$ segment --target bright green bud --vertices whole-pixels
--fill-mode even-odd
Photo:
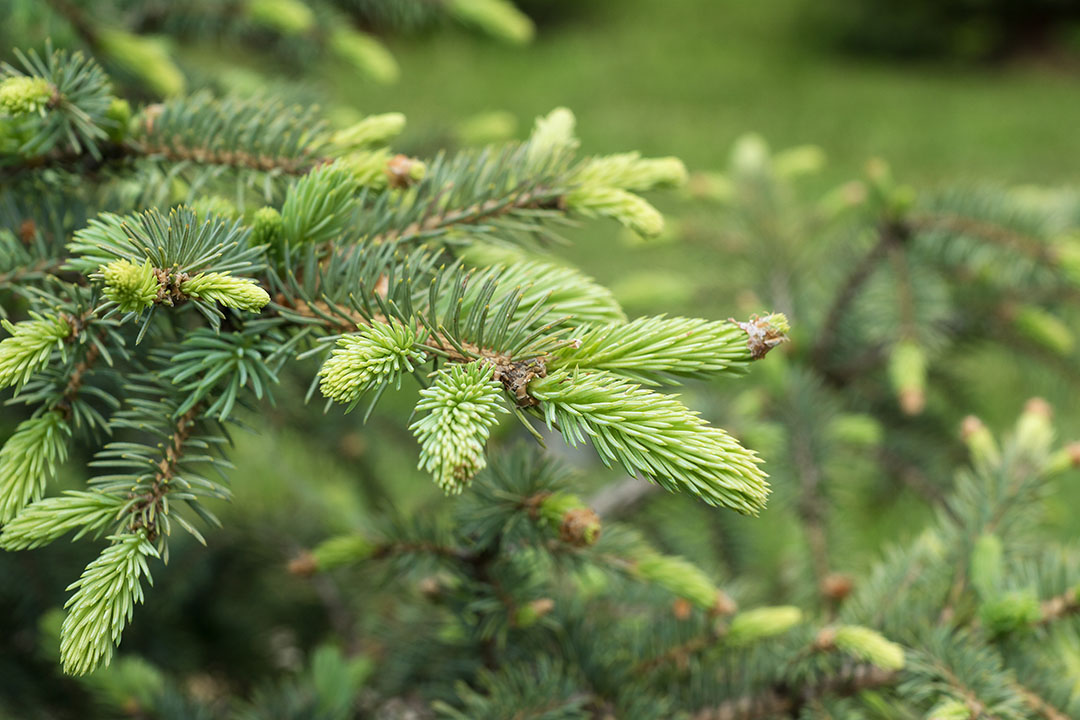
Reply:
[[[877,446],[881,444],[884,433],[882,426],[872,415],[867,414],[845,413],[834,417],[829,423],[828,431],[831,439],[837,442],[849,445],[865,447]]]
[[[364,150],[353,152],[343,157],[337,162],[353,174],[357,187],[365,187],[377,190],[385,189],[389,184],[388,165],[392,157],[391,150],[384,148],[374,150]]]
[[[383,44],[370,35],[353,30],[347,27],[338,26],[330,32],[329,46],[338,57],[348,63],[356,70],[381,84],[390,84],[396,82],[400,74],[397,62]]]
[[[550,598],[540,598],[530,602],[516,610],[514,617],[514,625],[521,628],[530,627],[554,609],[555,605],[554,601]]]
[[[128,134],[132,113],[130,105],[127,100],[119,98],[113,98],[106,112],[105,116],[109,124],[107,132],[109,138],[115,142],[121,142]]]
[[[689,176],[685,191],[691,198],[710,201],[721,204],[727,204],[733,201],[737,194],[736,185],[726,175],[716,172],[695,172]]]
[[[449,0],[447,7],[449,11],[459,19],[476,27],[494,38],[513,44],[525,44],[532,40],[535,30],[532,21],[512,4],[506,0]]]
[[[1071,443],[1051,454],[1044,467],[1043,472],[1046,477],[1053,477],[1068,470],[1080,467],[1080,443]]]
[[[887,639],[875,630],[858,625],[844,625],[831,630],[832,641],[836,648],[886,670],[901,670],[905,663],[905,655],[902,646]]]
[[[539,504],[538,511],[541,518],[551,527],[557,530],[563,541],[578,547],[591,546],[599,539],[602,528],[599,516],[576,495],[561,491],[548,494]]]
[[[248,0],[246,9],[249,19],[253,22],[289,35],[301,34],[313,28],[315,24],[315,15],[308,6],[298,0]]]
[[[128,72],[138,77],[156,94],[167,97],[182,93],[186,84],[184,76],[169,55],[163,42],[155,38],[135,35],[115,29],[101,29],[97,35],[103,52]]]
[[[824,166],[826,161],[825,153],[819,146],[807,145],[789,149],[778,153],[773,159],[773,170],[779,178],[793,178],[804,175],[819,173]]]
[[[534,129],[528,142],[526,161],[529,166],[534,167],[541,165],[562,154],[577,147],[578,142],[574,135],[576,119],[571,111],[561,107],[553,110],[548,115],[537,118]]]
[[[1043,398],[1030,398],[1026,404],[1023,412],[1017,422],[1015,430],[1015,441],[1017,448],[1024,452],[1037,457],[1041,457],[1049,451],[1054,437],[1054,432],[1052,424],[1052,408]]]
[[[407,120],[402,113],[386,113],[377,115],[371,115],[345,129],[335,132],[331,137],[331,142],[338,151],[346,152],[369,148],[374,146],[383,145],[403,131]]]
[[[739,613],[730,621],[725,638],[726,643],[733,647],[743,647],[767,638],[782,634],[790,630],[802,622],[802,611],[796,606],[778,606],[753,609]]]
[[[506,141],[512,138],[517,131],[518,123],[517,117],[511,113],[504,111],[493,111],[474,115],[459,123],[456,129],[456,133],[460,143],[469,146],[477,146]]]
[[[739,176],[755,176],[767,173],[770,162],[770,153],[768,145],[760,135],[750,133],[737,139],[732,152],[730,164],[734,173]]]
[[[23,384],[29,380],[32,375],[46,365],[54,348],[63,351],[64,346],[63,341],[70,337],[72,328],[64,317],[49,317],[32,314],[33,319],[14,324],[7,320],[0,320],[0,325],[12,335],[0,342],[0,388]]]
[[[973,715],[972,710],[966,703],[957,700],[947,699],[937,704],[930,712],[927,716],[927,720],[971,720]]]
[[[961,436],[968,448],[975,466],[982,468],[994,467],[1000,464],[1001,458],[997,443],[992,434],[979,418],[972,416],[967,416],[962,423]]]
[[[426,354],[415,347],[419,339],[414,329],[392,318],[388,323],[374,322],[369,326],[361,326],[358,333],[341,337],[331,355],[320,370],[320,389],[323,395],[335,401],[354,405],[364,393],[382,384],[399,383],[404,373],[413,371],[426,360]]]
[[[0,81],[0,113],[15,116],[42,112],[54,93],[54,87],[44,78],[24,76],[13,76]]]
[[[470,363],[453,365],[436,372],[434,384],[420,392],[422,398],[416,409],[429,413],[410,426],[421,446],[419,467],[432,475],[437,485],[448,494],[460,494],[471,482],[476,473],[486,466],[485,447],[491,429],[497,422],[497,414],[506,410],[500,403],[502,388],[492,377],[492,368],[485,360]]]
[[[586,186],[578,188],[567,194],[566,199],[567,206],[586,215],[612,218],[646,238],[660,235],[664,228],[663,216],[650,204],[642,198],[629,192],[615,188]]]
[[[1038,622],[1042,617],[1042,610],[1038,599],[1034,591],[1030,590],[1013,591],[984,602],[979,609],[979,618],[992,635],[999,635],[1020,630]]]
[[[664,555],[649,551],[635,561],[634,567],[636,574],[644,581],[654,583],[704,609],[712,609],[716,604],[720,592],[717,587],[701,569],[681,557]]]
[[[0,451],[0,523],[7,525],[27,505],[40,499],[44,494],[48,480],[55,477],[57,468],[67,457],[70,429],[59,412],[49,411],[20,423]]]
[[[252,245],[257,246],[265,245],[271,248],[279,247],[283,237],[283,223],[281,215],[277,209],[267,206],[256,210],[252,216],[251,225],[252,231],[250,241]]]
[[[254,312],[261,310],[270,300],[268,293],[260,287],[255,279],[234,276],[228,273],[212,272],[202,273],[181,283],[180,291],[190,297],[219,303],[226,307]]]
[[[161,285],[148,258],[141,266],[126,260],[117,260],[101,267],[99,271],[105,283],[103,293],[108,300],[115,302],[121,312],[140,312],[156,302]]]
[[[79,580],[68,589],[76,590],[65,605],[67,613],[62,626],[61,643],[61,658],[65,674],[83,675],[110,661],[126,624],[130,621],[135,605],[143,601],[142,576],[150,576],[146,558],[159,556],[157,549],[147,540],[144,531],[110,537],[113,543],[88,565]]]
[[[970,562],[970,576],[972,585],[980,596],[987,599],[997,594],[1002,586],[1004,579],[1004,568],[1003,547],[999,538],[995,535],[987,533],[980,536],[976,541],[972,551]]]
[[[682,161],[674,157],[657,158],[653,159],[640,157],[639,153],[633,152],[588,159],[570,177],[570,182],[584,186],[610,187],[631,191],[645,191],[654,189],[679,187],[687,183],[688,173]]]
[[[867,190],[865,185],[858,181],[851,181],[833,189],[825,194],[817,206],[819,214],[826,220],[832,220],[837,218],[847,211],[866,202],[867,198]]]
[[[1076,286],[1080,286],[1080,236],[1074,234],[1059,240],[1051,249],[1051,255],[1069,282]]]
[[[1037,306],[1025,306],[1018,309],[1011,322],[1018,332],[1030,340],[1059,355],[1067,356],[1071,353],[1075,343],[1075,339],[1070,329],[1060,318]]]
[[[365,561],[371,557],[377,546],[367,538],[359,534],[350,534],[334,537],[326,540],[319,544],[312,552],[315,563],[315,570],[324,571]]]
[[[906,415],[919,415],[925,407],[925,400],[927,369],[927,361],[925,353],[917,343],[909,340],[902,340],[895,345],[889,358],[888,373],[891,386],[898,396],[901,408]]]

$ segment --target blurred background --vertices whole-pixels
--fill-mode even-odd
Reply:
[[[1080,128],[1080,3],[1073,0],[666,0],[523,0],[517,4],[536,24],[531,43],[507,43],[457,25],[386,18],[373,1],[355,0],[361,26],[390,51],[397,81],[364,73],[342,57],[242,42],[159,23],[168,51],[193,88],[244,94],[264,92],[322,106],[342,126],[367,113],[402,111],[409,123],[395,149],[414,156],[527,136],[534,118],[560,105],[575,111],[584,154],[638,150],[645,156],[678,155],[692,172],[687,189],[651,198],[669,219],[661,238],[645,242],[609,223],[587,222],[564,233],[570,243],[552,251],[612,288],[631,316],[664,313],[722,319],[778,309],[792,316],[793,341],[750,370],[750,381],[687,384],[683,394],[711,421],[730,430],[764,457],[775,491],[769,510],[757,520],[711,510],[689,498],[648,492],[598,464],[592,451],[548,447],[580,472],[580,492],[645,532],[660,548],[688,557],[753,601],[802,603],[806,575],[818,576],[806,536],[806,462],[796,428],[832,428],[827,441],[808,440],[826,509],[827,575],[858,574],[889,544],[917,535],[964,457],[958,427],[968,413],[1003,429],[1032,395],[1050,399],[1065,438],[1080,437],[1076,361],[1071,334],[1078,313],[1066,303],[1054,309],[1057,325],[1028,328],[1028,344],[991,333],[953,343],[933,357],[919,413],[901,405],[883,362],[843,389],[814,377],[802,361],[839,285],[874,224],[858,216],[883,178],[920,196],[958,185],[1010,187],[1068,215],[1058,226],[1075,232]],[[406,422],[414,400],[410,393],[388,395],[368,423],[302,400],[314,367],[301,366],[277,390],[277,405],[251,421],[262,432],[236,435],[234,495],[206,549],[178,536],[169,565],[155,575],[155,588],[124,637],[122,651],[142,655],[209,696],[227,689],[249,692],[271,677],[297,669],[310,648],[349,623],[377,631],[389,598],[367,588],[293,576],[287,566],[297,552],[334,533],[360,528],[382,513],[443,514],[451,503],[415,466],[417,451]],[[72,691],[42,647],[42,629],[65,600],[64,586],[94,554],[89,546],[60,544],[42,551],[0,555],[0,695],[16,717],[29,717]],[[2,54],[10,60],[16,27],[31,28],[34,48],[47,33],[61,46],[80,44],[78,28],[47,13],[64,3],[11,2],[0,2]],[[1076,536],[1079,490],[1052,500],[1051,517],[1059,537]],[[530,439],[507,421],[491,452]],[[66,482],[81,483],[85,458],[72,460]],[[83,717],[69,704],[41,717]],[[154,3],[108,3],[120,13]],[[132,93],[153,100],[132,73]],[[871,306],[867,324],[883,316]]]

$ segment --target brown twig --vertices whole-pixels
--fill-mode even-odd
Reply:
[[[777,685],[759,694],[746,696],[726,701],[717,706],[700,710],[692,716],[692,720],[761,720],[775,716],[798,717],[805,705],[829,696],[853,696],[864,690],[895,684],[898,679],[898,673],[881,669],[871,665],[860,664],[846,666],[837,674],[823,678],[816,683],[799,686]]]

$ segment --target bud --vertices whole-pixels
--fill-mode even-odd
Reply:
[[[1050,250],[1050,255],[1067,279],[1075,286],[1080,286],[1080,236],[1073,234],[1057,241]]]
[[[183,281],[179,288],[182,293],[190,297],[218,303],[226,307],[254,312],[261,310],[270,300],[269,295],[257,283],[254,279],[234,276],[228,273],[211,272],[203,273]]]
[[[553,610],[555,606],[554,600],[550,598],[540,598],[530,602],[525,605],[518,608],[514,615],[514,625],[521,628],[525,628],[530,627]]]
[[[767,638],[785,633],[802,622],[802,611],[796,606],[778,606],[776,607],[766,607],[745,611],[735,616],[729,625],[725,637],[725,642],[732,647],[743,647]]]
[[[492,368],[485,360],[464,364],[456,364],[437,370],[433,384],[420,392],[422,399],[415,409],[428,412],[410,426],[421,446],[419,467],[430,473],[437,484],[448,494],[460,494],[471,482],[473,477],[486,466],[485,447],[491,428],[498,422],[498,414],[507,412],[500,402],[502,387],[492,379]]]
[[[773,160],[773,169],[778,177],[789,179],[803,175],[819,173],[824,166],[826,161],[825,153],[820,147],[812,145],[806,145],[789,149],[778,153]]]
[[[313,571],[324,571],[346,565],[358,563],[368,559],[376,552],[377,546],[365,537],[358,534],[351,534],[331,538],[321,543],[313,550],[309,554],[314,567]]]
[[[426,353],[415,348],[418,338],[416,330],[392,318],[388,323],[374,322],[369,326],[360,327],[358,334],[345,335],[338,339],[336,346],[320,371],[320,389],[324,396],[338,402],[355,404],[363,394],[381,384],[391,382],[405,372],[411,372],[426,360]]]
[[[738,193],[735,185],[725,174],[714,172],[695,172],[689,175],[685,193],[691,198],[710,201],[720,204],[727,204],[733,201]]]
[[[969,415],[962,421],[961,434],[962,439],[968,447],[973,463],[979,468],[994,467],[1001,463],[1000,451],[993,436],[979,418]]]
[[[339,150],[345,152],[366,149],[384,144],[401,133],[405,127],[406,119],[402,113],[386,113],[369,116],[349,127],[334,133],[331,137],[331,143]]]
[[[459,143],[468,146],[479,146],[506,141],[514,137],[518,126],[517,116],[505,111],[494,111],[474,115],[459,123],[456,128],[456,133]]]
[[[132,115],[131,107],[127,100],[119,98],[113,98],[106,112],[105,116],[110,126],[107,131],[109,138],[115,142],[120,142],[124,140],[128,133]]]
[[[308,6],[298,0],[248,0],[246,4],[247,16],[252,22],[288,35],[296,35],[304,33],[312,29],[315,24],[315,15]]]
[[[1004,582],[1004,568],[1003,547],[999,538],[995,535],[987,533],[980,536],[975,542],[971,556],[969,569],[972,585],[980,596],[984,598],[992,597],[998,593]]]
[[[833,630],[832,644],[838,649],[869,662],[878,667],[887,670],[901,670],[905,663],[904,649],[898,644],[890,641],[876,631],[862,626],[852,625],[839,626]]]
[[[531,41],[535,33],[535,29],[530,18],[506,0],[449,0],[447,6],[449,12],[462,21],[474,26],[493,37],[511,44],[524,44]]]
[[[682,621],[686,621],[691,617],[693,610],[693,605],[688,601],[683,598],[676,598],[672,605],[672,613],[677,620]]]
[[[768,172],[770,164],[770,153],[768,145],[759,134],[746,134],[737,139],[732,152],[731,165],[735,174],[739,176],[750,176],[763,175]]]
[[[13,76],[0,81],[0,114],[15,116],[34,113],[42,113],[54,93],[55,89],[51,83],[44,78],[24,76]]]
[[[831,572],[824,577],[820,584],[820,590],[823,596],[835,602],[841,601],[847,598],[851,593],[854,587],[854,582],[851,576],[847,574],[838,572]]]
[[[583,503],[578,496],[564,492],[555,492],[546,496],[541,502],[538,509],[540,516],[551,526],[557,528],[562,541],[578,547],[594,545],[600,535],[602,527],[600,519],[594,511]]]
[[[250,239],[250,243],[255,246],[265,245],[274,248],[281,246],[283,235],[283,220],[278,210],[272,207],[262,207],[254,212],[251,222],[252,233]]]
[[[971,708],[965,703],[957,700],[948,699],[940,702],[933,708],[927,716],[927,720],[971,720],[973,713]]]
[[[1050,351],[1061,356],[1068,356],[1073,350],[1075,343],[1075,339],[1070,329],[1061,319],[1042,308],[1035,306],[1023,306],[1016,310],[1012,318],[1012,324],[1020,334]]]
[[[864,204],[867,199],[867,187],[860,181],[851,181],[834,189],[826,194],[818,204],[819,213],[826,219],[831,220],[838,217],[851,208]]]
[[[141,266],[126,260],[117,260],[101,267],[99,271],[105,283],[103,294],[109,300],[116,303],[121,312],[140,312],[155,303],[161,286],[148,257]]]
[[[661,214],[650,204],[641,197],[617,188],[586,186],[571,191],[566,197],[567,206],[586,215],[608,217],[619,222],[646,239],[660,235],[664,228],[664,220]]]
[[[134,35],[123,31],[112,29],[99,29],[98,38],[102,50],[116,63],[121,66],[128,72],[138,77],[156,94],[167,97],[177,95],[183,92],[186,82],[180,70],[169,56],[162,41],[151,37]]]
[[[577,148],[578,142],[574,135],[576,119],[570,110],[561,107],[553,110],[548,115],[537,118],[534,129],[528,142],[526,162],[531,167],[542,165],[565,152]]]
[[[652,551],[648,551],[634,563],[634,572],[644,581],[654,583],[706,610],[711,609],[716,603],[719,590],[701,569],[681,557],[661,555]]]
[[[287,566],[287,570],[290,574],[301,577],[309,577],[315,574],[318,570],[318,563],[313,554],[309,551],[305,550],[290,560]]]
[[[397,154],[388,161],[385,170],[390,188],[405,189],[422,180],[426,172],[426,165],[420,160],[401,154]]]
[[[1043,398],[1030,398],[1025,406],[1024,411],[1018,419],[1015,430],[1015,441],[1017,448],[1031,455],[1041,456],[1047,453],[1053,441],[1054,433],[1051,421],[1052,417],[1052,408]]]
[[[1051,455],[1043,469],[1044,474],[1048,477],[1052,477],[1062,473],[1068,470],[1080,467],[1080,443],[1072,442]]]
[[[645,191],[660,188],[679,187],[686,184],[688,175],[685,165],[676,157],[654,158],[641,158],[639,153],[632,152],[592,158],[582,163],[570,179],[571,183],[587,186],[614,188],[632,191]]]
[[[926,357],[921,347],[913,341],[903,340],[895,345],[889,359],[888,373],[891,385],[898,396],[901,408],[906,415],[919,415],[925,406],[926,372]]]
[[[710,615],[717,616],[726,616],[733,615],[738,609],[737,603],[726,593],[722,590],[718,590],[717,593],[715,603],[709,611]]]
[[[350,153],[342,157],[338,162],[352,174],[358,187],[365,187],[377,190],[385,189],[389,181],[388,166],[392,156],[389,149],[383,148],[375,150],[361,150]]]
[[[1007,592],[985,602],[979,607],[979,618],[992,635],[1000,635],[1020,630],[1038,622],[1042,617],[1041,605],[1033,589]]]
[[[329,38],[329,46],[336,55],[357,70],[380,84],[392,84],[398,79],[400,72],[397,62],[381,42],[371,36],[351,29],[345,26],[337,25],[331,32]]]
[[[774,313],[763,316],[754,315],[746,322],[739,322],[729,318],[729,321],[737,325],[748,334],[747,346],[750,351],[750,357],[755,360],[763,358],[773,348],[789,339],[787,334],[790,330],[789,322],[783,313]]]

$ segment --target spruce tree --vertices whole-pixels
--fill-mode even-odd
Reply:
[[[417,159],[390,150],[404,118],[374,114],[346,128],[329,126],[315,108],[197,93],[141,105],[118,97],[99,63],[78,52],[23,53],[0,79],[0,381],[19,420],[0,451],[0,548],[26,552],[68,537],[100,550],[71,583],[64,613],[46,618],[43,632],[65,671],[110,708],[150,717],[348,717],[565,718],[582,717],[728,719],[791,717],[1059,718],[1080,715],[1074,676],[1058,671],[1062,657],[1073,657],[1080,582],[1075,548],[1041,546],[1041,502],[1080,453],[1054,444],[1049,405],[1034,399],[1002,442],[974,417],[962,427],[970,458],[926,529],[888,552],[864,578],[831,573],[822,466],[834,446],[886,432],[902,446],[881,459],[912,456],[902,438],[920,435],[884,409],[877,388],[892,386],[901,421],[934,408],[929,369],[956,343],[994,330],[982,305],[1004,283],[1026,302],[1016,327],[1063,344],[1051,307],[1069,297],[1075,276],[1075,218],[1065,200],[1005,192],[918,198],[876,166],[863,189],[871,199],[856,241],[869,245],[824,303],[768,275],[799,250],[806,213],[789,211],[780,178],[813,160],[806,152],[771,159],[753,142],[740,147],[731,176],[704,178],[708,191],[734,202],[733,225],[761,240],[759,270],[777,296],[742,319],[628,318],[609,290],[547,255],[561,225],[576,217],[608,217],[644,239],[665,234],[664,218],[640,193],[685,185],[687,171],[678,159],[582,155],[566,108],[542,116],[526,141]],[[260,431],[260,416],[295,376],[304,378],[309,399],[361,426],[382,398],[410,393],[416,462],[445,495],[450,517],[384,513],[356,532],[330,535],[292,557],[290,573],[394,604],[394,613],[362,623],[347,619],[292,677],[277,678],[251,693],[202,693],[118,646],[131,619],[168,588],[150,586],[185,535],[212,546],[221,529],[213,508],[229,496],[230,446],[237,429]],[[526,433],[592,446],[600,460],[656,487],[697,500],[714,517],[760,514],[770,493],[760,458],[670,392],[680,381],[739,376],[761,361],[760,382],[744,397],[787,441],[777,465],[798,475],[799,509],[815,579],[799,605],[747,605],[736,581],[721,590],[716,577],[583,501],[580,479],[530,445],[488,457],[487,442],[499,424],[519,421]],[[884,321],[863,298],[878,286],[897,288]],[[77,489],[55,490],[65,462],[87,478]],[[850,189],[820,206],[828,219],[856,193]],[[776,235],[777,221],[791,218],[797,230]],[[915,284],[912,271],[938,279]]]

